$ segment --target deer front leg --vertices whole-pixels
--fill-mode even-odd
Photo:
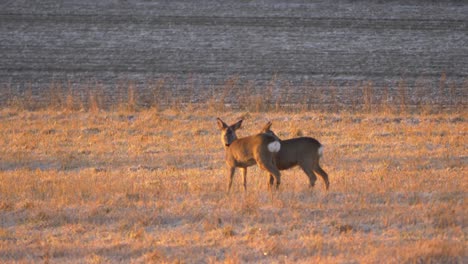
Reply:
[[[240,169],[242,173],[243,179],[244,191],[247,191],[247,168],[240,168]]]
[[[235,167],[229,167],[229,173],[228,171],[229,175],[228,175],[229,177],[228,188],[227,192],[229,193],[231,188],[234,175],[235,171]]]

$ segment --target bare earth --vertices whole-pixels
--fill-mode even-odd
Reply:
[[[169,92],[184,101],[202,101],[212,93],[222,89],[227,79],[237,77],[240,84],[233,89],[256,94],[270,89],[264,87],[272,78],[276,81],[272,93],[274,98],[284,97],[292,86],[295,94],[285,99],[287,104],[296,103],[315,87],[336,87],[339,100],[346,104],[351,104],[347,91],[351,87],[371,80],[377,92],[387,88],[396,89],[402,79],[411,90],[420,89],[414,96],[432,102],[444,101],[446,94],[437,92],[441,75],[445,74],[456,98],[467,98],[468,76],[468,4],[463,1],[350,1],[344,0],[288,1],[282,0],[260,1],[216,1],[212,0],[190,1],[150,1],[146,0],[124,1],[106,0],[58,1],[54,0],[30,1],[1,1],[0,11],[0,105],[7,103],[12,97],[21,96],[29,90],[37,100],[48,100],[51,86],[56,83],[82,97],[87,96],[89,90],[104,94],[107,104],[126,96],[127,82],[134,82],[143,102],[153,95],[152,83],[165,79],[164,91]],[[236,97],[230,96],[227,101],[232,102]]]

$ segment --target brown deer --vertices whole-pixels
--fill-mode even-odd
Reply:
[[[262,133],[237,139],[236,130],[240,128],[243,120],[238,121],[234,124],[229,126],[219,118],[217,118],[217,124],[220,131],[221,129],[221,138],[225,151],[225,160],[228,167],[229,178],[228,191],[229,192],[231,188],[232,182],[236,167],[240,168],[243,176],[244,191],[247,187],[247,167],[257,164],[260,168],[269,172],[270,178],[270,183],[269,187],[276,183],[276,188],[278,188],[281,181],[280,173],[274,163],[273,153],[275,153],[279,151],[281,147],[280,142],[272,135]]]
[[[310,186],[313,187],[317,179],[315,173],[319,174],[325,182],[327,191],[329,188],[329,181],[328,174],[320,167],[319,162],[320,159],[323,155],[323,147],[320,142],[313,138],[309,137],[302,137],[285,140],[281,140],[271,129],[272,123],[268,122],[260,132],[274,136],[281,144],[281,148],[278,153],[274,154],[276,167],[280,170],[285,170],[293,167],[298,166],[303,170],[308,177],[310,182]],[[270,175],[270,181],[273,181],[272,177]]]

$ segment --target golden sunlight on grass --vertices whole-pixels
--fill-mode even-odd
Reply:
[[[468,128],[465,114],[418,115],[402,114],[334,114],[269,112],[263,113],[161,110],[102,112],[19,111],[5,109],[0,112],[0,263],[33,262],[99,263],[122,262],[243,263],[467,263],[467,231],[467,141]],[[256,167],[249,168],[247,193],[243,191],[240,172],[236,172],[232,193],[227,195],[227,173],[215,118],[218,114],[229,123],[241,117],[245,119],[240,137],[256,133],[270,119],[273,123],[273,130],[284,139],[301,135],[315,137],[325,146],[325,153],[320,165],[330,174],[330,190],[326,193],[323,181],[319,178],[314,189],[309,189],[307,176],[299,169],[284,171],[280,191],[270,194],[267,189],[267,175]]]

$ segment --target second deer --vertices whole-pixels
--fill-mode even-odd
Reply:
[[[285,140],[281,140],[271,129],[272,123],[268,122],[261,131],[261,133],[265,133],[274,136],[281,144],[281,148],[279,152],[274,154],[276,166],[280,170],[285,170],[297,166],[301,168],[309,178],[310,186],[314,186],[317,178],[315,174],[316,173],[321,176],[325,183],[327,191],[330,185],[328,175],[319,165],[319,161],[323,154],[323,147],[320,142],[313,138],[309,137],[302,137]],[[269,181],[273,180],[271,177]]]
[[[276,187],[279,187],[281,179],[280,173],[274,163],[273,153],[277,153],[281,147],[279,140],[271,135],[262,133],[242,138],[237,138],[236,130],[240,128],[242,123],[242,119],[234,124],[229,126],[219,118],[217,118],[217,124],[220,131],[221,129],[221,139],[224,146],[226,155],[225,160],[229,170],[229,175],[228,192],[230,191],[236,167],[241,169],[243,177],[244,191],[247,187],[247,167],[257,164],[260,168],[270,173],[270,186],[276,183]]]

